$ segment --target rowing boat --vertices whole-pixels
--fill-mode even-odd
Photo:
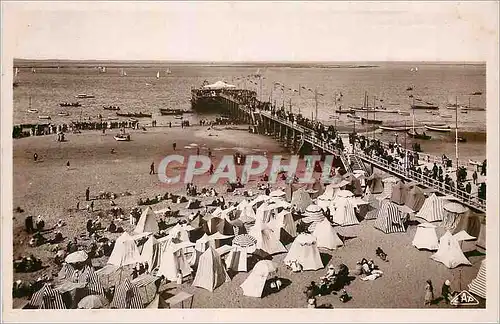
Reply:
[[[383,126],[379,126],[379,129],[387,131],[390,131],[403,132],[408,130],[412,128],[410,127],[397,127]]]
[[[451,130],[452,130],[450,126],[442,127],[438,127],[434,126],[424,125],[425,128],[431,131],[442,132],[451,132]]]

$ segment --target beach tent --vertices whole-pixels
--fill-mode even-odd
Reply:
[[[146,308],[149,309],[165,309],[169,308],[169,306],[168,304],[162,296],[158,293],[153,300]]]
[[[405,184],[401,181],[398,181],[397,183],[392,186],[391,201],[399,205],[403,205],[407,199],[408,189]]]
[[[439,244],[438,239],[436,231],[436,226],[430,223],[423,223],[418,225],[412,244],[414,246],[418,249],[434,250],[438,250]]]
[[[470,210],[461,204],[456,202],[448,202],[443,205],[444,212],[443,219],[440,225],[443,228],[452,232],[456,229],[461,222],[461,218],[465,217],[465,214]]]
[[[247,272],[248,270],[248,266],[247,264],[248,254],[246,250],[247,249],[243,249],[236,246],[233,246],[229,252],[229,253],[225,259],[226,269],[230,269],[237,272]]]
[[[134,230],[134,233],[143,233],[147,232],[152,233],[157,233],[159,230],[158,224],[156,219],[156,215],[150,207],[147,207],[142,213],[140,218]]]
[[[332,218],[333,223],[337,224],[341,226],[346,226],[359,224],[358,220],[355,213],[354,206],[352,203],[350,198],[345,198],[338,196],[337,197],[334,202],[335,203],[333,211],[331,212]]]
[[[203,86],[204,89],[216,90],[225,89],[233,89],[237,87],[234,85],[229,84],[222,81],[217,81],[217,82]]]
[[[187,243],[172,243],[163,250],[161,254],[161,258],[159,268],[155,276],[159,276],[163,275],[168,280],[172,281],[176,281],[178,273],[181,272],[183,277],[190,275],[192,271],[188,261],[185,256],[184,249],[185,247],[195,245],[192,243]]]
[[[120,309],[140,309],[144,306],[139,292],[137,287],[131,282],[129,278],[126,278],[124,282],[117,287],[112,301],[109,308]]]
[[[318,248],[324,248],[332,250],[339,248],[337,247],[343,246],[343,243],[334,229],[330,222],[325,218],[323,221],[317,224],[315,229],[312,235],[316,237],[317,243]]]
[[[273,254],[287,252],[287,251],[283,244],[279,240],[280,232],[274,232],[270,227],[265,224],[257,223],[250,229],[249,234],[257,240],[256,247],[258,249],[260,249],[271,255]]]
[[[380,202],[375,196],[370,193],[370,194],[364,197],[365,201],[369,202],[367,203],[369,204],[362,205],[359,207],[360,211],[359,213],[361,217],[366,220],[372,219],[376,219],[377,218],[378,210],[380,207]]]
[[[450,230],[453,235],[461,231],[464,231],[473,236],[478,237],[480,233],[481,229],[481,222],[479,214],[474,213],[469,210],[459,217],[458,223],[454,228]],[[447,212],[445,209],[445,215]]]
[[[230,281],[230,278],[226,271],[224,267],[223,262],[219,254],[210,246],[201,256],[199,260],[196,275],[193,282],[193,286],[203,288],[209,291],[212,291],[224,283]]]
[[[284,259],[284,263],[288,265],[292,263],[293,261],[297,261],[301,265],[303,270],[317,270],[324,267],[323,265],[317,244],[316,239],[313,235],[303,233],[298,235],[292,244],[289,251]]]
[[[443,205],[444,200],[434,193],[427,198],[419,211],[415,216],[421,218],[429,222],[439,221],[442,220],[444,216],[444,212]]]
[[[450,269],[462,264],[467,265],[472,265],[465,256],[460,247],[459,241],[448,231],[440,238],[439,243],[438,251],[434,254],[429,257],[438,262],[440,262]]]
[[[348,185],[346,187],[347,190],[352,191],[352,193],[356,196],[361,196],[363,192],[360,179],[354,174],[352,173],[348,173],[344,175],[344,180],[348,181]]]
[[[216,233],[214,232],[218,232],[225,235],[234,235],[234,229],[233,227],[226,219],[217,217],[211,217],[211,218],[207,220],[204,226],[205,233],[210,235]]]
[[[305,210],[304,215],[303,213],[304,218],[302,220],[304,223],[321,222],[325,217],[321,208],[321,207],[315,204],[310,204]]]
[[[483,219],[480,219],[480,230],[477,241],[476,242],[476,248],[479,248],[479,250],[484,252],[486,249],[486,223],[485,218],[481,218]]]
[[[65,305],[63,300],[62,295],[59,291],[53,288],[51,284],[46,283],[41,289],[34,293],[31,299],[30,298],[29,306],[33,308],[44,309],[66,309],[66,305]]]
[[[373,174],[366,178],[367,184],[367,186],[373,194],[379,194],[383,192],[384,191],[384,187],[381,176],[377,173],[373,173]]]
[[[385,197],[391,197],[392,195],[392,187],[399,181],[397,178],[390,176],[392,177],[388,177],[382,180],[384,189],[382,193],[382,196]],[[375,193],[375,191],[371,188],[373,193]]]
[[[133,238],[125,231],[116,241],[112,252],[109,258],[107,263],[120,267],[126,265],[138,263],[143,261],[139,252],[139,250]]]
[[[262,260],[257,262],[247,278],[240,286],[243,290],[243,295],[251,297],[261,297],[265,287],[265,284],[269,277],[277,272],[277,267],[272,261],[268,260]]]
[[[415,212],[418,212],[422,207],[426,199],[425,196],[424,192],[421,188],[416,185],[414,185],[409,191],[406,198],[405,205],[411,209]]]
[[[276,233],[280,233],[280,238],[279,236],[280,241],[285,242],[297,236],[296,225],[293,219],[291,212],[287,210],[283,210],[274,217],[271,220],[267,225],[270,228]]]
[[[474,278],[468,286],[468,291],[484,299],[486,299],[487,292],[486,285],[486,259],[484,259],[481,263],[480,268],[477,275],[475,279]]]
[[[302,212],[304,212],[308,206],[312,204],[313,202],[309,194],[302,188],[299,189],[295,191],[294,191],[292,196],[291,203],[292,206],[295,206],[296,209]]]
[[[404,224],[407,217],[401,211],[396,204],[392,202],[388,199],[384,199],[382,202],[377,214],[377,219],[375,220],[374,227],[378,229],[387,234],[391,233],[400,232],[405,232],[405,228]]]

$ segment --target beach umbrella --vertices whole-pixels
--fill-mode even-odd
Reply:
[[[88,254],[84,251],[77,251],[75,252],[70,254],[66,257],[65,262],[69,264],[79,263],[84,262],[88,259]]]
[[[96,295],[89,295],[80,300],[78,304],[78,308],[81,309],[99,309],[104,308],[108,306],[108,302],[107,301],[104,297]]]
[[[447,211],[451,213],[460,214],[464,213],[468,210],[464,206],[458,203],[452,202],[445,204],[443,208]]]
[[[277,266],[273,261],[269,260],[262,260],[258,262],[257,262],[254,267],[252,271],[255,275],[266,276],[277,271]]]
[[[257,239],[252,236],[248,234],[241,234],[236,236],[235,236],[232,242],[232,245],[244,250],[248,253],[253,253],[256,249]]]

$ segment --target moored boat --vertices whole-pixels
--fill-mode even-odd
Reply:
[[[120,107],[118,106],[103,106],[104,111],[105,110],[109,110],[116,111],[120,110]]]
[[[383,122],[382,120],[372,119],[361,117],[361,123],[364,124],[364,123],[369,124],[382,124]]]
[[[450,126],[442,126],[438,127],[436,126],[424,125],[425,128],[431,131],[440,132],[451,132],[451,130],[452,130]]]
[[[160,111],[161,115],[181,115],[187,112],[181,109],[175,109],[161,108]]]
[[[116,115],[120,117],[126,117],[143,118],[151,118],[152,116],[152,114],[148,114],[140,112],[138,113],[118,113],[117,111]]]
[[[62,112],[58,113],[58,116],[69,116],[69,113],[65,112]]]
[[[439,106],[431,103],[425,102],[427,103],[416,103],[411,105],[411,109],[417,109],[434,110],[438,110],[439,108]]]
[[[95,98],[95,96],[93,95],[82,93],[83,94],[79,94],[74,97],[79,98],[83,98],[81,99],[90,98]]]
[[[412,129],[408,131],[407,130],[407,134],[411,137],[417,139],[430,140],[431,138],[432,137],[428,135],[424,132],[422,133],[418,133],[416,130]]]
[[[379,129],[383,130],[388,131],[402,132],[407,131],[411,129],[411,127],[399,127],[383,126],[379,126]]]
[[[75,102],[71,103],[67,102],[65,102],[58,104],[62,107],[79,107],[82,105],[78,102]]]
[[[36,113],[39,111],[36,109],[28,109],[27,112],[32,113]]]
[[[44,119],[49,120],[52,118],[50,116],[46,115],[41,115],[37,117],[40,119]]]
[[[122,133],[120,134],[118,134],[114,136],[114,139],[117,141],[130,141],[130,134]]]
[[[348,113],[346,116],[351,119],[360,120],[361,118],[361,117],[351,113]]]

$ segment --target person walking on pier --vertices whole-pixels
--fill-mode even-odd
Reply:
[[[477,184],[478,175],[476,170],[475,169],[472,176],[473,180],[473,182],[476,186]]]
[[[149,172],[150,176],[152,173],[154,175],[155,174],[154,167],[154,161],[153,161],[150,166],[150,174]]]
[[[486,159],[485,159],[482,164],[481,171],[480,175],[482,176],[486,176]]]

